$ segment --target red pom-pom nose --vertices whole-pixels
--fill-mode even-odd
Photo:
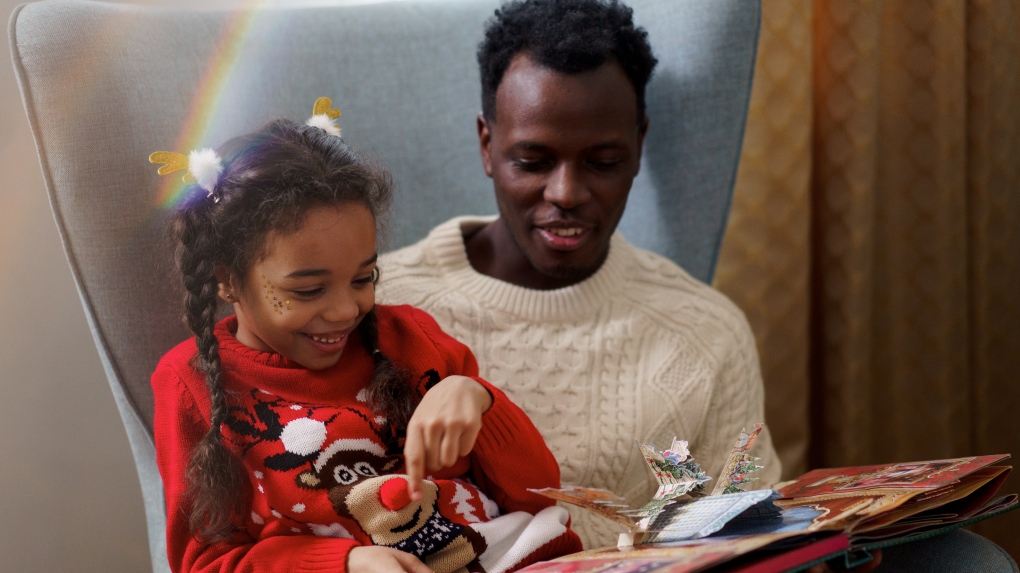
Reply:
[[[408,491],[408,482],[403,478],[393,478],[383,483],[379,491],[380,500],[383,506],[392,511],[397,511],[407,506],[411,501]]]

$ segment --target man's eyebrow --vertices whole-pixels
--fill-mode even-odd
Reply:
[[[332,274],[329,270],[326,269],[310,268],[308,269],[298,269],[286,275],[285,278],[298,278],[324,276]],[[359,267],[364,267],[369,266],[377,262],[378,258],[378,253],[376,253],[361,263],[360,263]]]
[[[614,141],[610,141],[598,144],[588,148],[593,151],[598,151],[604,149],[617,149],[627,147],[622,142]]]
[[[548,149],[548,146],[536,142],[528,141],[522,141],[514,143],[514,144],[510,147],[524,151],[544,151]]]
[[[536,142],[528,141],[522,141],[512,144],[511,149],[523,151],[530,151],[543,152],[551,149],[547,146]],[[587,148],[590,151],[597,151],[605,149],[618,149],[627,147],[624,142],[616,140],[609,140],[593,145]]]

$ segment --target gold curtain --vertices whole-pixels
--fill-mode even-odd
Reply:
[[[812,468],[995,453],[1020,453],[1020,426],[1014,413],[1020,406],[1020,45],[1020,6],[1012,0],[860,0],[854,1],[764,0],[762,28],[748,123],[731,216],[714,282],[746,311],[758,341],[766,387],[767,418],[789,478]],[[1019,510],[973,527],[1020,558]],[[1020,477],[1013,475],[1002,491],[1020,493]]]

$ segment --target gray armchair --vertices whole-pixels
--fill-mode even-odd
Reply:
[[[162,182],[146,159],[151,150],[213,146],[278,116],[304,120],[317,96],[330,96],[343,113],[340,123],[348,139],[392,168],[397,193],[387,248],[401,247],[423,236],[434,225],[454,215],[495,213],[491,187],[478,162],[474,118],[481,104],[474,55],[484,22],[497,4],[491,1],[408,1],[356,6],[269,9],[252,12],[197,12],[67,0],[54,0],[19,7],[10,20],[10,39],[14,62],[57,224],[89,323],[133,449],[145,502],[153,571],[166,571],[163,488],[155,463],[151,426],[153,405],[148,377],[162,353],[189,335],[182,324],[168,247],[161,241],[165,211],[159,193]],[[729,208],[749,96],[760,15],[758,0],[631,0],[637,22],[647,28],[660,65],[646,95],[651,122],[642,168],[621,227],[631,242],[669,256],[702,280],[710,280]]]

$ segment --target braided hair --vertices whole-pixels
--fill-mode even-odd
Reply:
[[[391,183],[387,172],[356,153],[344,140],[317,128],[277,119],[260,130],[228,141],[219,151],[225,166],[211,197],[197,184],[189,188],[171,218],[171,235],[176,245],[175,256],[184,287],[184,321],[196,337],[197,352],[191,364],[204,375],[210,399],[210,428],[193,450],[187,471],[189,524],[193,535],[209,543],[229,538],[236,528],[245,503],[248,486],[240,461],[224,444],[221,428],[228,415],[228,400],[222,385],[222,366],[214,330],[219,303],[216,267],[228,269],[241,279],[263,255],[268,232],[293,232],[299,228],[308,212],[315,207],[360,204],[366,206],[378,220],[391,201]],[[420,398],[407,381],[407,375],[378,349],[377,320],[373,309],[363,318],[358,327],[360,340],[373,355],[376,365],[368,389],[370,407],[387,417],[393,434],[402,432]]]

